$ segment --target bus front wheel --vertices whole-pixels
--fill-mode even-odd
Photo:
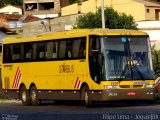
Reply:
[[[93,106],[93,102],[90,100],[89,99],[89,88],[86,86],[84,86],[81,90],[81,101],[83,101],[84,102],[86,107],[92,107]]]
[[[38,98],[38,92],[36,86],[34,86],[30,89],[30,93],[31,103],[32,105],[36,106],[40,105],[40,100]]]
[[[22,104],[26,106],[29,105],[30,105],[31,101],[30,100],[29,92],[27,91],[25,86],[22,86],[20,89],[20,98],[22,102]]]

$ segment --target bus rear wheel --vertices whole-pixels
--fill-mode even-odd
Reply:
[[[26,106],[31,104],[29,93],[28,91],[27,91],[25,86],[22,86],[20,89],[20,98],[22,102],[22,104]]]
[[[84,102],[86,107],[92,107],[93,105],[93,101],[89,100],[89,88],[86,86],[84,86],[81,90],[81,101]]]
[[[32,86],[34,87],[31,87],[30,92],[31,103],[33,106],[37,106],[40,105],[40,101],[38,97],[38,92],[36,86]]]

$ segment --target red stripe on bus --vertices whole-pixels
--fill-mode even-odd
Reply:
[[[78,89],[80,86],[81,82],[78,76],[74,87],[76,89]]]
[[[77,76],[77,79],[74,87],[76,90],[77,83],[79,78]]]
[[[21,76],[21,74],[20,69],[17,75],[17,79],[15,88],[18,88],[19,83]]]
[[[13,88],[17,88],[19,84],[21,77],[21,72],[18,66],[15,76],[14,81],[12,87]]]
[[[12,87],[13,88],[14,88],[16,80],[19,67],[18,67],[16,71],[15,78],[14,76],[14,81]]]
[[[80,85],[80,80],[78,78],[77,89],[78,89]]]

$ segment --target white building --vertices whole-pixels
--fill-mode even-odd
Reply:
[[[139,30],[146,32],[149,34],[152,47],[154,45],[155,45],[155,49],[156,49],[160,50],[160,21],[139,21],[141,22],[137,22]]]
[[[22,9],[17,7],[15,7],[11,5],[7,5],[7,6],[0,8],[0,13],[9,14],[18,14],[22,15]]]

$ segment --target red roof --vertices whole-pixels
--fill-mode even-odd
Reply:
[[[40,18],[34,16],[28,15],[22,16],[24,15],[14,14],[6,14],[0,13],[0,17],[5,19],[9,21],[15,21],[22,20],[26,23],[27,22],[31,22],[40,20]]]
[[[16,33],[16,31],[11,30],[5,27],[1,27],[0,25],[0,31],[3,31],[5,33]]]
[[[0,13],[0,17],[5,19],[8,20],[19,20],[21,17],[21,15],[17,14],[6,14]]]
[[[24,20],[25,23],[30,22],[37,21],[41,19],[37,17],[31,15],[24,15],[23,18],[25,16],[26,18]]]

